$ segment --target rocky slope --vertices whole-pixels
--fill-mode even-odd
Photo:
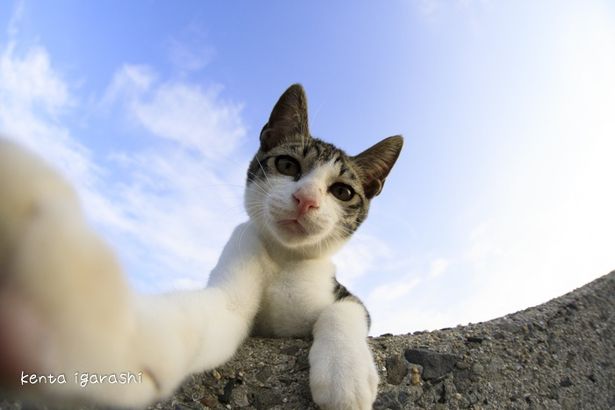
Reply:
[[[386,335],[372,339],[371,344],[381,373],[381,383],[374,409],[615,409],[615,271],[579,289],[542,305],[484,323],[430,332],[396,336]],[[310,344],[307,340],[250,339],[240,350],[233,361],[214,371],[192,376],[170,400],[154,405],[150,409],[313,409],[308,384],[308,352]]]
[[[384,335],[370,340],[382,377],[374,409],[615,409],[615,271],[581,288],[547,303],[488,322],[438,331],[395,336]],[[149,409],[313,409],[308,384],[308,354],[310,341],[297,339],[253,339],[247,341],[231,362],[213,371],[191,376],[171,399],[154,405]],[[0,408],[21,408],[20,403],[0,402]]]

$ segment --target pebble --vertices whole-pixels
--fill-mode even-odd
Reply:
[[[416,367],[412,367],[411,372],[411,384],[414,385],[422,385],[422,383],[419,369]]]

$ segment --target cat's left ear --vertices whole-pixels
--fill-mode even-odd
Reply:
[[[369,200],[380,193],[383,187],[385,180],[396,161],[399,155],[403,145],[403,137],[400,135],[387,138],[383,140],[359,154],[353,157],[354,162],[360,167],[364,192]]]
[[[299,84],[293,84],[283,93],[274,107],[267,123],[263,128],[260,135],[261,149],[265,152],[282,143],[296,139],[303,140],[310,137],[308,126],[308,122],[307,99],[303,87]]]

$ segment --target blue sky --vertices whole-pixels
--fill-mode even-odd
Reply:
[[[0,9],[0,132],[28,145],[57,166],[78,189],[90,220],[116,249],[134,287],[147,293],[202,286],[233,226],[246,219],[241,200],[246,165],[257,148],[258,133],[280,93],[293,82],[301,82],[308,92],[312,133],[356,154],[386,136],[402,133],[406,138],[406,145],[381,195],[373,202],[369,219],[337,258],[339,279],[366,302],[374,319],[373,334],[435,328],[485,320],[549,300],[615,268],[615,195],[612,164],[615,140],[615,9],[608,1],[423,1],[379,2],[258,2],[98,2],[6,2]]]

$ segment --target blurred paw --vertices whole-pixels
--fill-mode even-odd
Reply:
[[[142,361],[134,352],[136,318],[133,309],[133,296],[113,253],[88,226],[72,188],[52,169],[40,159],[13,143],[0,139],[0,386],[14,388],[18,393],[41,390],[54,396],[78,396],[102,402],[123,405],[143,405],[158,396],[158,382],[143,366]],[[120,372],[143,373],[140,383],[131,385],[94,384],[84,387],[74,382],[74,373],[112,374]],[[24,385],[21,374],[66,376],[67,384]]]

